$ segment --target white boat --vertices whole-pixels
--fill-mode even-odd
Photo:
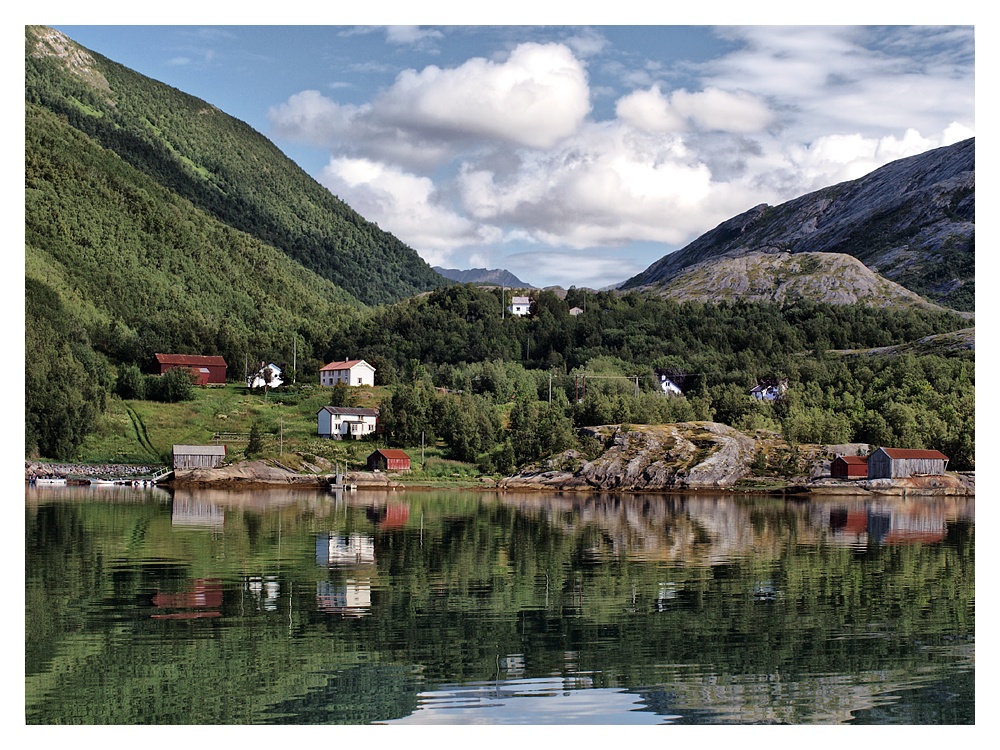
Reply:
[[[43,486],[66,485],[66,479],[57,477],[39,477],[35,479],[35,484],[40,486],[45,485]]]

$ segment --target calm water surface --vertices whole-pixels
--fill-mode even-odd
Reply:
[[[584,724],[749,724],[974,723],[974,501],[965,499],[867,500],[846,497],[808,502],[719,496],[588,496],[446,492],[180,491],[152,488],[26,488],[26,721],[30,724]]]

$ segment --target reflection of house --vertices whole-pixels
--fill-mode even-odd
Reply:
[[[272,363],[266,364],[262,362],[259,370],[247,377],[247,387],[253,389],[265,387],[275,388],[283,385],[283,380],[281,376],[282,372],[278,366]]]
[[[868,461],[867,457],[859,456],[838,456],[831,463],[831,477],[852,479],[853,478],[867,478],[868,472]]]
[[[514,316],[525,316],[529,314],[531,301],[529,297],[525,296],[513,296],[509,310]]]
[[[325,612],[360,617],[369,614],[371,607],[371,587],[370,580],[358,581],[348,579],[342,584],[335,583],[330,581],[318,581],[316,590],[317,608]]]
[[[339,383],[343,383],[350,386],[374,386],[375,368],[363,360],[346,360],[329,363],[320,368],[320,386],[333,386]]]
[[[171,526],[202,529],[221,530],[224,526],[225,516],[224,511],[221,507],[214,503],[175,496],[171,505]]]
[[[370,408],[338,407],[326,406],[318,412],[317,418],[318,424],[318,436],[339,439],[345,436],[349,436],[356,439],[375,433],[378,411]]]
[[[197,385],[204,385],[209,383],[226,384],[226,362],[222,356],[183,355],[177,354],[162,354],[158,353],[154,355],[157,363],[157,374],[161,375],[171,369],[178,368],[184,369],[194,373]]]
[[[191,589],[187,591],[168,593],[157,591],[152,600],[153,606],[159,609],[174,610],[178,611],[157,613],[151,616],[155,619],[192,619],[218,617],[222,614],[220,610],[223,602],[223,592],[221,580],[217,579],[196,579]]]
[[[367,467],[369,470],[396,471],[409,471],[411,467],[410,457],[405,451],[397,449],[380,449],[369,455],[367,461]]]
[[[316,557],[317,565],[323,566],[368,563],[375,563],[375,554],[374,539],[370,537],[354,534],[347,537],[331,534],[318,534],[316,541]]]
[[[174,445],[172,450],[173,454],[173,469],[210,468],[220,466],[226,457],[226,445]]]
[[[949,458],[937,450],[887,448],[879,448],[869,456],[867,478],[871,479],[884,478],[903,478],[920,475],[939,475],[944,474]]]

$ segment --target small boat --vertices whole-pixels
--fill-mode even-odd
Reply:
[[[65,478],[59,477],[37,477],[34,483],[38,486],[47,486],[66,485],[67,482]]]
[[[118,480],[113,480],[96,478],[95,479],[91,479],[90,484],[93,486],[112,486],[118,484]]]

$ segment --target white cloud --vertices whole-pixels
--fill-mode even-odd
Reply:
[[[405,241],[433,266],[445,263],[451,251],[456,248],[500,241],[501,233],[498,229],[479,225],[455,213],[437,202],[433,182],[428,178],[407,173],[397,168],[365,159],[336,158],[331,160],[319,180],[335,194],[350,195],[350,205],[366,217]]]
[[[419,46],[431,41],[435,41],[443,38],[444,34],[438,30],[415,26],[389,26],[386,30],[386,39],[388,43],[396,45]]]
[[[516,144],[540,148],[550,147],[577,129],[590,109],[586,71],[566,46],[529,43],[516,47],[505,62],[499,63],[476,57],[456,68],[448,69],[429,66],[420,71],[407,70],[400,73],[392,87],[377,98],[373,105],[373,115],[385,124],[390,124],[403,131],[414,130],[442,137],[499,139]]]
[[[616,107],[617,116],[632,125],[648,131],[665,133],[704,130],[738,133],[754,133],[765,129],[773,123],[775,118],[764,101],[754,95],[744,92],[729,92],[714,88],[694,93],[681,89],[672,93],[669,97],[663,94],[657,85],[649,89],[634,92],[620,99]]]

